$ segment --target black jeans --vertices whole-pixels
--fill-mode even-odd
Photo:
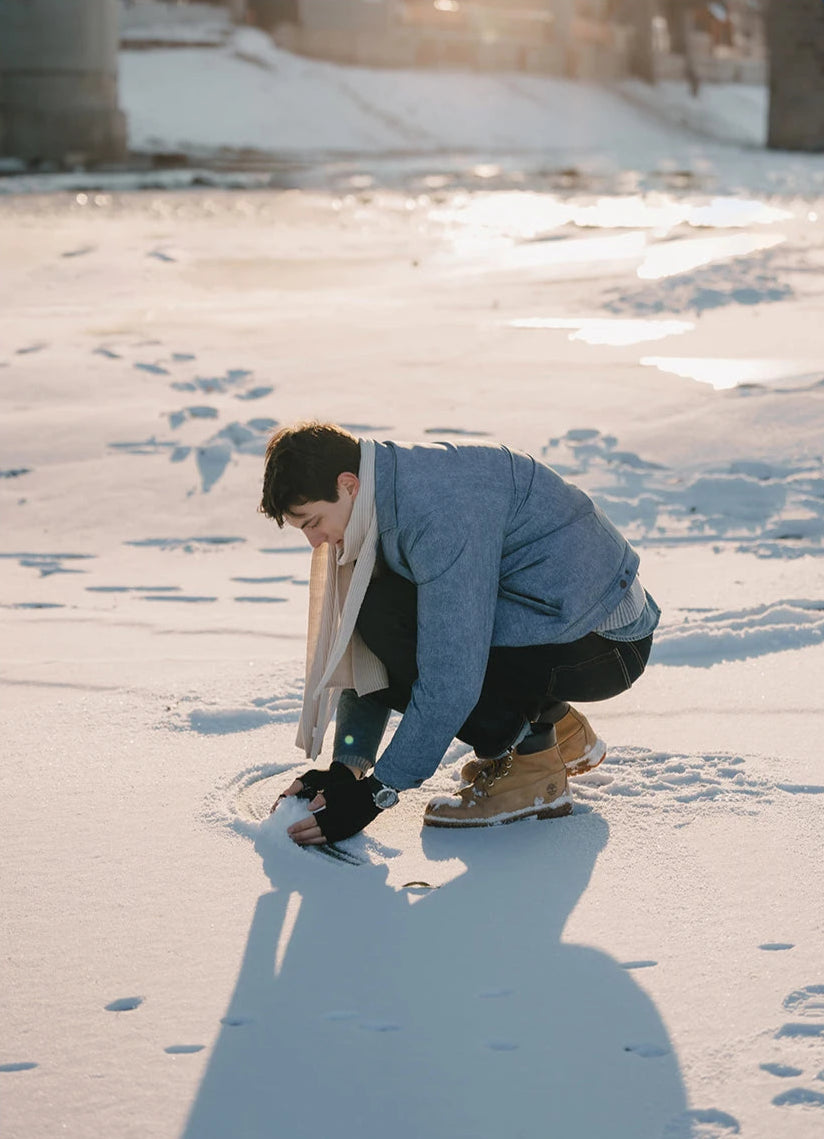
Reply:
[[[652,645],[652,635],[637,641],[615,641],[593,632],[578,640],[563,644],[545,644],[521,647],[491,647],[480,698],[457,735],[482,757],[498,756],[516,739],[526,720],[552,719],[563,712],[567,701],[601,701],[627,690],[644,671]],[[406,709],[417,674],[417,587],[398,575],[387,573],[370,583],[356,625],[365,643],[388,668],[389,687],[371,696],[383,705],[401,712]]]

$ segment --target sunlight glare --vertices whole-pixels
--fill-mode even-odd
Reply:
[[[627,346],[666,338],[675,335],[680,335],[693,330],[695,326],[693,322],[674,320],[654,320],[611,318],[526,318],[508,322],[509,327],[525,329],[546,329],[573,330],[568,338],[572,341],[581,341],[591,345]]]
[[[642,365],[655,367],[664,372],[710,385],[717,390],[724,390],[751,383],[765,383],[810,374],[816,371],[815,362],[804,360],[772,359],[706,358],[644,357],[639,361]]]

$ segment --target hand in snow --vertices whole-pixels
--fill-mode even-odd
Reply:
[[[292,796],[313,800],[326,788],[340,782],[348,782],[350,778],[357,778],[353,770],[346,765],[338,762],[333,762],[328,770],[316,769],[311,769],[300,776],[281,794],[271,808],[273,813],[282,798]]]
[[[310,799],[309,806],[313,816],[293,824],[287,832],[297,845],[318,845],[346,838],[359,832],[380,813],[380,809],[374,804],[373,793],[382,786],[374,777],[359,779],[350,767],[333,761],[328,772],[313,770],[304,774],[285,791],[282,797],[297,795]]]

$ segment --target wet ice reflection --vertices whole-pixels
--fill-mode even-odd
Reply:
[[[688,321],[670,320],[603,318],[526,318],[507,322],[510,327],[526,329],[543,329],[572,330],[569,340],[578,340],[593,345],[625,346],[663,339],[670,336],[683,334],[694,329],[694,323]]]
[[[781,234],[763,234],[745,233],[706,238],[678,240],[655,245],[648,250],[638,271],[639,278],[653,280],[671,277],[714,262],[726,260],[765,250],[783,242],[787,239]]]
[[[698,357],[692,358],[657,357],[642,357],[640,363],[683,378],[687,378],[711,385],[717,390],[730,389],[747,383],[770,383],[820,374],[821,366],[814,361],[779,359],[753,359]]]
[[[479,245],[490,239],[533,239],[568,225],[591,228],[668,230],[680,225],[721,229],[772,224],[793,217],[790,212],[761,201],[730,197],[720,197],[704,202],[677,199],[664,194],[613,196],[589,201],[530,191],[520,191],[455,195],[449,202],[431,209],[429,219],[454,229],[456,238],[463,244],[472,234]]]
[[[559,239],[555,240],[508,246],[495,252],[487,248],[480,263],[476,261],[466,266],[472,273],[480,270],[494,272],[509,271],[550,270],[555,267],[579,264],[604,265],[619,262],[642,262],[648,240],[644,233],[639,232],[600,237]]]

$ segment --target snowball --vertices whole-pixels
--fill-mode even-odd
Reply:
[[[287,829],[295,823],[312,815],[308,808],[308,801],[294,796],[290,796],[281,800],[274,811],[260,824],[260,835],[273,845],[283,848],[295,849],[295,845],[287,833]]]

